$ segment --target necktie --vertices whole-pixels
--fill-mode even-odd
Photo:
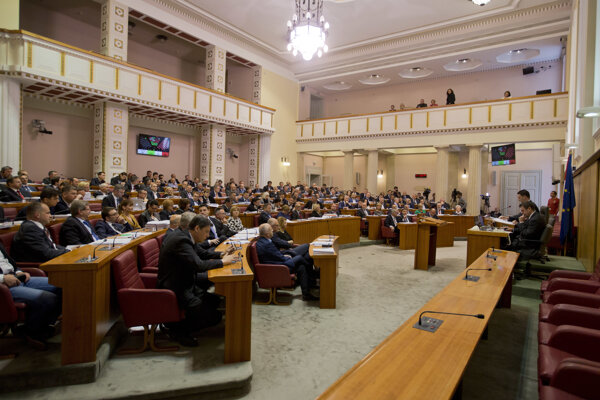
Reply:
[[[216,239],[217,237],[218,239],[218,237],[215,226],[214,225],[211,220],[211,231]]]
[[[52,239],[52,238],[47,228],[44,228],[44,230],[45,234],[53,248],[56,249],[56,246]]]
[[[24,199],[24,197],[21,193],[20,190],[16,190],[16,193],[21,197],[19,198]]]
[[[88,220],[84,221],[84,225],[88,228],[88,230],[92,236],[95,241],[98,240],[99,240],[99,238],[96,234],[92,228],[92,227]]]

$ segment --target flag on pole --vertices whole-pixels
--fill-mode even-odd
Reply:
[[[572,156],[570,153],[568,160],[565,173],[564,188],[562,203],[561,220],[560,241],[561,245],[564,244],[567,239],[572,237],[574,222],[573,210],[576,205],[574,190],[572,163]]]

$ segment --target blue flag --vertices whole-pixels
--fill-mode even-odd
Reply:
[[[560,239],[561,246],[568,238],[572,237],[572,233],[574,224],[573,210],[576,205],[574,189],[572,166],[571,162],[573,157],[569,155],[565,173],[564,190],[562,202],[561,222]]]

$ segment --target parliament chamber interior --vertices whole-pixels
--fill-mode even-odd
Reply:
[[[600,399],[600,46],[600,7],[592,0],[4,0],[0,2],[0,394],[3,399],[520,399]]]

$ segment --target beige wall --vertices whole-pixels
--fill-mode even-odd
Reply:
[[[227,93],[240,98],[250,101],[252,101],[253,95],[252,91],[253,81],[253,73],[251,68],[243,66],[230,60],[227,60]]]
[[[436,99],[438,104],[443,105],[446,101],[446,90],[451,87],[456,95],[456,104],[502,98],[505,90],[510,90],[513,97],[535,95],[536,90],[550,89],[554,92],[559,92],[561,88],[562,74],[562,62],[547,62],[535,66],[552,66],[548,71],[523,76],[522,71],[523,66],[518,66],[490,71],[467,73],[444,78],[419,80],[414,82],[407,80],[405,83],[350,92],[329,93],[323,96],[325,117],[330,117],[351,114],[368,113],[388,110],[390,105],[394,104],[397,108],[401,102],[408,107],[415,107],[422,97],[429,104],[431,99]],[[502,82],[501,87],[497,82]]]
[[[0,28],[13,30],[15,29],[19,29],[19,0],[3,0],[0,4]]]
[[[395,156],[395,180],[394,184],[388,184],[389,187],[398,186],[400,191],[409,193],[422,192],[425,186],[434,189],[435,181],[436,165],[437,155],[433,153],[431,154],[404,154]],[[415,174],[421,173],[427,174],[427,178],[415,178]]]

